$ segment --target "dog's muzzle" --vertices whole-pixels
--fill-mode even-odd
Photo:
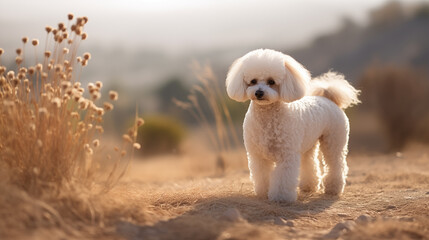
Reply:
[[[262,100],[264,95],[264,91],[260,90],[257,90],[255,93],[255,95],[258,100]]]

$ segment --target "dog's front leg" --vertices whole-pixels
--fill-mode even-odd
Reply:
[[[300,153],[295,153],[283,158],[276,162],[276,166],[271,175],[270,181],[270,185],[268,195],[269,201],[284,202],[294,202],[297,198],[297,190],[299,174],[300,158]]]
[[[248,165],[250,172],[250,177],[252,181],[254,184],[254,190],[256,194],[258,197],[267,198],[268,191],[269,185],[269,178],[273,167],[273,163],[268,161],[265,159],[261,157],[256,154],[250,154],[249,152],[248,157]]]

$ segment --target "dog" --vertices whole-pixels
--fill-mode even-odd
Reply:
[[[346,159],[348,151],[349,121],[343,110],[360,102],[358,96],[360,92],[353,87],[345,80],[343,75],[331,71],[312,80],[309,71],[291,57],[275,50],[259,49],[250,52],[235,61],[229,69],[226,80],[226,88],[228,96],[232,99],[241,102],[251,100],[243,125],[243,136],[248,159],[248,166],[256,195],[277,202],[296,202],[298,184],[301,192],[317,192],[323,185],[325,194],[339,195],[343,192],[348,171]],[[323,156],[324,177],[321,173],[319,159],[319,149]]]

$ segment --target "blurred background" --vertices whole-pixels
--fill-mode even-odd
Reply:
[[[89,21],[85,28],[89,38],[80,46],[81,52],[90,52],[92,56],[89,66],[84,69],[81,78],[84,83],[102,81],[106,92],[111,89],[119,91],[119,101],[104,124],[109,136],[122,134],[131,123],[138,105],[138,112],[146,121],[140,135],[144,154],[181,154],[194,147],[196,143],[205,143],[209,149],[222,152],[242,146],[241,135],[241,125],[248,103],[234,103],[225,96],[224,81],[229,65],[237,58],[252,50],[259,48],[272,48],[292,56],[309,69],[314,77],[331,69],[343,73],[354,86],[362,90],[362,105],[346,110],[351,122],[350,152],[358,153],[400,152],[412,143],[425,144],[429,139],[429,1],[412,1],[367,0],[343,2],[339,0],[311,1],[274,0],[257,1],[195,0],[180,1],[168,0],[91,0],[62,1],[54,0],[18,0],[12,1],[0,0],[0,30],[0,45],[6,52],[2,58],[2,63],[12,67],[15,59],[15,49],[21,47],[20,39],[24,36],[40,39],[43,45],[46,34],[43,28],[47,25],[55,26],[59,21],[66,22],[67,13],[88,17]],[[217,156],[218,167],[222,169],[222,158]]]

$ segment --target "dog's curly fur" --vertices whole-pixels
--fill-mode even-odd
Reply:
[[[309,72],[299,63],[289,56],[273,50],[259,49],[248,53],[235,61],[229,70],[226,81],[226,86],[229,97],[237,101],[251,100],[243,125],[244,131],[244,141],[247,152],[250,172],[256,194],[262,197],[268,197],[270,201],[291,202],[296,201],[298,182],[301,191],[310,192],[317,191],[323,185],[326,194],[340,195],[343,191],[348,170],[346,159],[349,130],[349,121],[343,110],[352,105],[359,103],[358,97],[359,91],[354,88],[339,73],[329,72],[311,81]],[[325,175],[321,176],[320,166],[318,157],[320,148],[325,165]]]

